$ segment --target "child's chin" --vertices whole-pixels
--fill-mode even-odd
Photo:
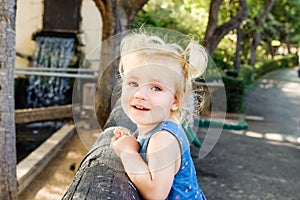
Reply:
[[[152,122],[137,120],[133,120],[133,122],[139,126],[143,126],[152,124]]]
[[[135,124],[143,126],[152,124],[154,122],[151,120],[147,120],[135,119],[131,118],[131,119]]]

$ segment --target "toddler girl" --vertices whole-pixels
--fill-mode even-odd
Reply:
[[[119,71],[123,80],[121,100],[123,109],[128,116],[138,127],[137,134],[137,138],[126,131],[118,129],[115,130],[115,135],[112,139],[111,146],[122,161],[125,170],[131,180],[145,199],[206,199],[198,185],[195,168],[190,153],[189,142],[180,124],[182,119],[187,115],[187,111],[192,109],[187,108],[191,92],[191,80],[196,77],[202,74],[206,68],[208,58],[205,50],[192,40],[184,51],[179,45],[164,42],[160,37],[148,35],[141,33],[134,33],[127,36],[122,40],[121,47],[121,55]]]

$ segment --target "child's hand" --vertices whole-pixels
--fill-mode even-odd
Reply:
[[[136,139],[136,138],[131,135],[126,131],[122,131],[119,129],[115,129],[114,134],[116,135],[112,138],[111,143],[111,148],[116,152],[117,156],[119,156],[120,157],[122,153],[135,153],[139,152],[140,147]]]
[[[114,137],[112,138],[112,142],[113,142],[117,140],[121,137],[125,135],[130,135],[130,133],[126,130],[121,130],[118,128],[117,127],[114,131]]]

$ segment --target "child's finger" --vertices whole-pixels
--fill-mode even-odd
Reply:
[[[111,139],[112,142],[117,141],[115,140],[119,139],[119,137],[113,136]]]
[[[114,131],[114,137],[117,138],[121,137],[122,133],[120,129],[118,128],[117,127]]]
[[[116,128],[114,131],[114,133],[116,137],[120,137],[126,135],[130,135],[130,134],[126,129],[122,129]]]
[[[126,135],[130,135],[129,131],[126,129],[124,129],[120,132],[123,132],[121,134],[122,136]]]
[[[110,148],[113,149],[113,143],[118,139],[116,137],[112,137],[111,139]]]
[[[121,133],[119,129],[115,129],[114,131],[114,135],[111,139],[111,145],[110,145],[112,149],[112,147],[113,143],[118,140],[121,136]]]
[[[130,134],[126,131],[122,131],[121,134],[121,136],[129,135]]]

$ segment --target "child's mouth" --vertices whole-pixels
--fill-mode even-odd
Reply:
[[[143,111],[147,111],[151,110],[142,106],[134,105],[136,106],[133,106],[135,109]]]

